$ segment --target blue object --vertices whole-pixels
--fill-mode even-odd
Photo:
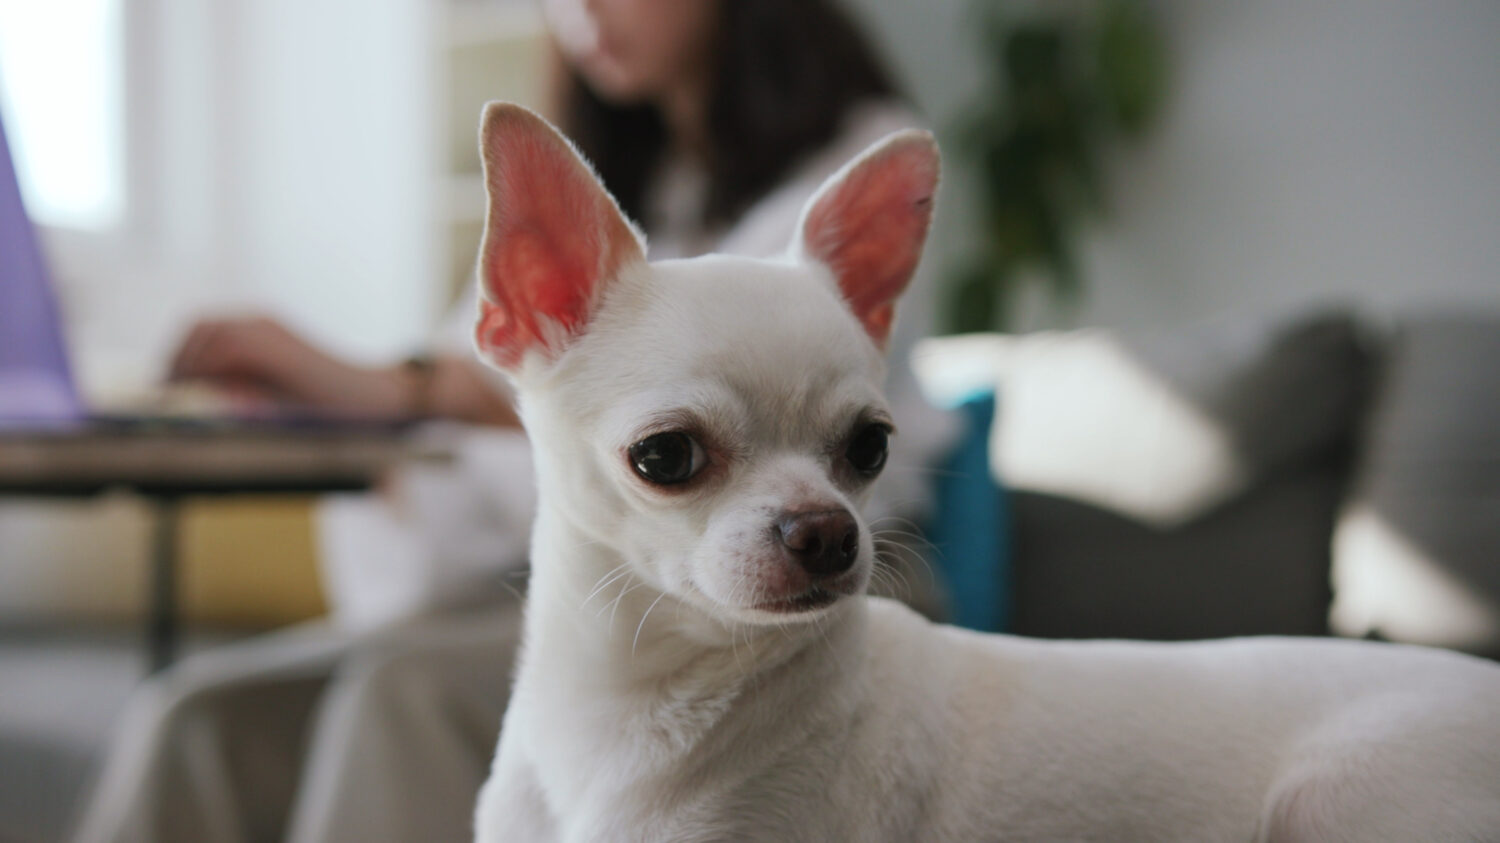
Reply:
[[[936,511],[930,525],[930,535],[936,550],[936,564],[947,585],[952,622],[956,625],[983,631],[1002,631],[1007,628],[1010,614],[1009,551],[1007,540],[1009,517],[1003,492],[990,475],[988,454],[989,431],[994,418],[996,403],[992,391],[968,396],[956,408],[964,418],[964,431],[953,452],[940,466],[936,487]]]

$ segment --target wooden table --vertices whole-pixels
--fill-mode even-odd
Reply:
[[[177,532],[180,503],[185,496],[314,493],[366,490],[393,465],[414,455],[406,437],[393,428],[316,426],[301,428],[204,425],[89,426],[53,432],[0,432],[0,495],[33,496],[86,496],[121,488],[151,499],[156,509],[146,639],[151,670],[156,671],[173,661],[177,635]]]

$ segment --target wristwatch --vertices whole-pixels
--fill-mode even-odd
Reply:
[[[432,417],[434,413],[434,388],[436,377],[436,361],[426,354],[418,354],[405,358],[400,367],[408,382],[408,386],[405,407],[407,417],[413,420],[420,420]]]

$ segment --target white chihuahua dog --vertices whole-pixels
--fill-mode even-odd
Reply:
[[[476,821],[479,841],[1500,841],[1500,668],[1460,655],[1354,642],[1257,639],[1181,645],[1032,641],[933,625],[899,604],[862,595],[875,564],[871,533],[858,511],[883,463],[892,423],[880,390],[894,303],[919,261],[940,169],[932,136],[915,130],[890,135],[832,177],[809,202],[786,258],[767,261],[720,256],[647,264],[642,239],[563,136],[519,106],[491,104],[483,117],[482,146],[490,204],[481,262],[480,354],[513,378],[536,458],[540,505],[532,542],[533,572],[516,684]]]

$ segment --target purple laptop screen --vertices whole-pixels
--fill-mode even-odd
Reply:
[[[4,126],[0,120],[0,425],[26,424],[76,420],[82,414],[64,348],[58,312],[48,272],[37,241],[36,232],[26,214]]]

